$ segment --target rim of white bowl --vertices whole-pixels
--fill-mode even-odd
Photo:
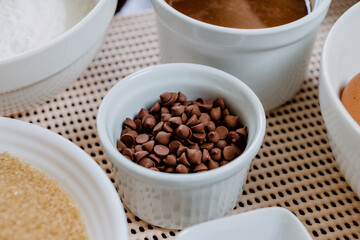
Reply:
[[[353,118],[346,109],[342,103],[338,94],[333,87],[331,81],[332,77],[329,72],[328,66],[329,52],[336,48],[332,48],[332,42],[334,38],[339,37],[336,33],[337,29],[344,25],[348,20],[355,12],[360,13],[360,2],[359,2],[347,10],[336,22],[331,29],[327,37],[324,45],[323,50],[321,65],[321,71],[323,75],[321,79],[322,83],[321,83],[326,89],[326,90],[331,95],[330,99],[334,99],[334,104],[336,105],[336,109],[340,109],[341,115],[350,126],[360,135],[360,126]]]
[[[72,35],[80,28],[84,25],[86,25],[94,16],[105,3],[105,1],[109,1],[107,0],[99,0],[89,13],[69,29],[64,32],[56,37],[37,47],[15,55],[7,58],[0,58],[0,65],[3,64],[17,61],[20,59],[25,58],[29,58],[51,47],[58,42],[70,37]]]
[[[239,224],[239,220],[245,219],[249,216],[254,215],[261,219],[264,216],[269,215],[274,218],[274,215],[276,219],[272,219],[276,221],[286,220],[284,221],[289,224],[294,228],[298,229],[302,234],[302,236],[306,238],[303,240],[312,240],[311,236],[305,227],[299,219],[289,210],[285,208],[276,206],[274,207],[268,207],[260,208],[252,210],[238,214],[216,219],[206,222],[201,223],[190,227],[183,230],[178,234],[176,236],[175,240],[182,240],[183,238],[187,239],[187,236],[189,236],[195,232],[195,234],[203,231],[207,228],[217,226],[223,230],[236,227],[236,224]],[[261,226],[258,226],[258,229],[261,230]],[[234,236],[234,240],[235,238],[238,236]],[[251,225],[248,226],[251,227]]]
[[[274,27],[267,28],[253,29],[241,29],[225,27],[215,25],[203,22],[192,18],[176,10],[168,4],[163,0],[151,0],[152,2],[156,1],[161,7],[186,22],[204,28],[215,31],[219,31],[224,33],[233,34],[241,34],[250,36],[257,35],[266,35],[284,32],[290,29],[296,28],[301,26],[311,21],[315,18],[319,17],[329,6],[331,4],[331,0],[322,0],[316,8],[307,15],[295,21],[282,25]]]
[[[244,165],[252,161],[253,157],[249,160],[247,160],[252,155],[255,157],[263,141],[266,125],[266,119],[263,107],[259,99],[253,91],[244,83],[237,78],[225,72],[208,66],[189,63],[168,63],[147,67],[128,76],[111,88],[102,101],[99,108],[97,116],[97,130],[100,141],[107,153],[124,167],[126,171],[131,172],[137,176],[152,181],[169,185],[173,185],[187,187],[191,184],[208,184],[228,177],[239,170]],[[126,158],[119,152],[106,133],[106,112],[111,110],[112,99],[116,99],[117,89],[120,89],[125,84],[133,79],[152,71],[161,71],[167,68],[188,68],[195,69],[216,75],[221,75],[228,81],[239,86],[239,88],[246,89],[243,94],[254,106],[259,126],[255,131],[254,139],[252,143],[247,145],[245,151],[238,157],[225,165],[213,170],[199,173],[183,174],[174,174],[154,171],[143,167],[133,162]]]
[[[4,117],[0,117],[0,133],[2,128],[6,128],[7,130],[12,129],[16,132],[26,133],[30,135],[36,136],[42,139],[45,139],[50,142],[55,146],[60,146],[58,147],[77,156],[73,164],[75,164],[82,169],[94,177],[92,182],[96,185],[96,189],[100,190],[100,194],[104,197],[107,207],[112,208],[107,210],[110,219],[114,224],[119,223],[123,223],[113,227],[114,235],[119,237],[119,239],[128,239],[128,233],[126,216],[120,199],[113,185],[104,172],[93,159],[76,145],[65,138],[49,130],[33,124],[19,120]]]

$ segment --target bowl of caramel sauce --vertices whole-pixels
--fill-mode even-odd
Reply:
[[[156,15],[159,38],[160,54],[161,63],[178,62],[187,62],[208,65],[222,70],[235,76],[244,82],[257,94],[266,110],[274,109],[289,100],[300,88],[304,80],[318,27],[327,13],[331,0],[266,0],[262,1],[252,0],[152,0]]]
[[[324,46],[321,63],[321,70],[319,90],[319,96],[321,111],[326,127],[332,150],[341,170],[349,184],[358,195],[360,195],[360,150],[359,146],[360,140],[360,60],[360,48],[359,44],[360,40],[360,29],[358,25],[360,21],[360,3],[357,3],[343,14],[334,25],[329,33]]]

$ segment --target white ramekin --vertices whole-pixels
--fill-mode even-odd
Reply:
[[[3,116],[22,111],[37,103],[43,102],[60,91],[63,90],[81,74],[92,60],[100,47],[107,28],[114,14],[117,2],[116,0],[94,0],[98,3],[81,21],[64,33],[52,40],[39,47],[8,58],[0,59],[0,116]]]
[[[324,18],[328,10],[331,0],[311,0],[313,9],[310,14],[298,20],[288,24],[272,28],[258,29],[238,29],[222,27],[209,24],[193,19],[177,11],[171,7],[163,0],[151,0],[156,13],[158,30],[161,62],[165,63],[174,62],[187,62],[208,65],[225,71],[239,78],[251,88],[260,99],[266,111],[279,106],[291,98],[300,88],[305,79],[309,61],[318,26]]]
[[[53,132],[35,125],[18,120],[0,117],[0,153],[7,152],[12,155],[18,157],[21,161],[30,163],[32,167],[36,168],[53,178],[68,192],[77,204],[80,209],[86,228],[90,240],[112,240],[116,239],[123,240],[128,240],[128,233],[127,222],[122,204],[114,187],[109,179],[104,172],[89,155],[68,140]],[[51,236],[44,236],[44,239]]]
[[[357,3],[340,17],[331,30],[326,40],[323,51],[321,66],[321,72],[319,92],[320,104],[321,110],[326,126],[331,146],[336,159],[346,179],[355,192],[360,196],[360,127],[343,106],[340,100],[341,92],[346,85],[356,74],[360,73],[360,29],[359,25],[360,21],[360,3]]]
[[[115,169],[115,176],[119,183],[119,192],[123,201],[134,214],[146,221],[155,225],[167,228],[179,229],[223,216],[229,212],[236,204],[241,195],[251,162],[261,146],[264,136],[266,121],[263,108],[257,96],[240,80],[222,71],[210,67],[193,64],[179,63],[160,65],[144,69],[127,77],[112,88],[105,97],[100,106],[97,117],[97,129],[100,140]],[[116,144],[122,130],[122,123],[126,117],[134,117],[142,107],[149,109],[158,98],[160,94],[167,91],[176,92],[181,91],[190,99],[196,99],[200,97],[207,99],[214,99],[221,96],[234,114],[238,115],[243,124],[247,126],[249,134],[247,147],[241,156],[226,165],[211,171],[186,175],[157,172],[145,168],[130,161],[117,151]]]

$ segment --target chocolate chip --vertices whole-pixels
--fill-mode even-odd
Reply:
[[[177,106],[175,106],[171,108],[171,111],[174,116],[180,116],[184,113],[185,109],[185,106],[181,105]]]
[[[220,141],[216,142],[216,147],[221,148],[219,149],[224,149],[227,145],[227,141],[225,140],[218,140]]]
[[[214,147],[214,143],[205,143],[200,146],[202,147],[200,148],[205,149],[209,151]]]
[[[195,115],[190,115],[191,117],[187,120],[186,125],[188,126],[192,126],[197,124],[198,122],[197,116],[194,114]]]
[[[194,172],[203,172],[208,170],[208,168],[205,164],[201,163],[197,165],[196,165],[194,169]]]
[[[164,113],[162,114],[161,115],[161,121],[166,122],[170,120],[172,116],[170,113]]]
[[[138,152],[143,150],[142,145],[136,145],[134,148],[135,152]]]
[[[150,109],[150,113],[156,113],[160,111],[161,107],[160,103],[158,101],[156,102],[155,103]]]
[[[161,159],[154,154],[150,154],[149,156],[150,160],[151,158],[155,163],[160,164],[161,160]],[[159,167],[158,167],[159,169],[161,168]]]
[[[177,164],[177,159],[175,155],[171,154],[169,155],[167,155],[164,159],[163,161],[165,165],[171,167],[175,167]]]
[[[149,152],[145,151],[138,151],[140,152],[135,152],[134,155],[137,162],[141,160],[143,158],[149,155]]]
[[[120,152],[124,150],[126,147],[126,145],[120,140],[118,141],[117,142],[117,148],[119,152],[120,150]]]
[[[189,149],[201,150],[200,149],[200,148],[198,144],[196,143],[191,145],[190,144]]]
[[[213,121],[217,121],[220,120],[221,116],[221,109],[222,108],[219,107],[211,109],[210,114],[211,117]]]
[[[204,111],[208,111],[212,109],[213,105],[212,103],[203,103],[205,104],[201,104],[200,103],[199,108]]]
[[[135,144],[135,137],[131,134],[127,133],[123,135],[122,135],[120,139],[127,147],[130,147]]]
[[[219,163],[210,159],[208,163],[208,166],[209,170],[215,169],[219,167],[221,165]]]
[[[210,131],[215,131],[216,127],[215,123],[213,121],[209,121],[207,125],[206,126],[207,130]]]
[[[141,159],[138,163],[140,165],[146,168],[150,168],[155,167],[155,163],[149,158],[145,158]]]
[[[220,139],[226,139],[228,133],[228,129],[226,127],[222,126],[218,126],[215,131],[216,132],[219,134]]]
[[[171,128],[171,123],[169,122],[165,122],[163,128],[166,132],[171,133],[174,131],[172,127]]]
[[[234,159],[237,155],[236,152],[238,151],[232,146],[226,146],[223,150],[223,155],[224,159],[230,161]]]
[[[231,115],[230,114],[229,110],[226,108],[224,109],[222,114],[224,118],[227,116]]]
[[[200,123],[191,127],[192,132],[204,133],[205,132],[204,127],[205,127],[204,123]]]
[[[187,149],[188,148],[182,145],[180,145],[177,151],[177,156],[180,156],[184,151],[185,153]]]
[[[205,140],[206,136],[206,133],[204,132],[200,133],[194,133],[192,134],[193,138],[194,138],[200,142],[201,143]]]
[[[161,114],[169,114],[170,112],[168,108],[166,107],[162,107],[161,110]]]
[[[190,105],[188,106],[187,106],[185,110],[187,114],[188,115],[192,116],[193,115],[197,115],[195,116],[200,117],[201,113],[201,112],[198,105]]]
[[[153,151],[153,146],[154,148],[155,141],[151,140],[152,141],[149,141],[145,143],[142,145],[143,149],[149,152],[149,153]]]
[[[128,118],[127,117],[123,123],[124,125],[134,130],[136,130],[136,124],[132,119]]]
[[[208,124],[211,119],[210,115],[206,113],[201,113],[201,114],[198,120],[198,123],[203,123],[205,127],[207,124]]]
[[[125,148],[122,152],[122,154],[127,156],[130,157],[131,160],[133,160],[133,156],[135,151],[133,150],[135,149],[129,148]]]
[[[155,145],[154,150],[155,154],[160,157],[164,157],[169,154],[169,150],[166,146],[162,145]]]
[[[168,145],[170,141],[171,133],[169,133],[164,131],[160,131],[156,136],[155,138],[156,142],[162,145]]]
[[[176,167],[176,172],[182,174],[188,173],[188,170],[185,165],[182,164],[178,164]]]
[[[178,92],[178,100],[179,102],[183,102],[186,101],[187,98],[186,97],[182,92]]]
[[[165,123],[161,121],[155,125],[153,129],[153,134],[155,134],[159,132],[163,129],[164,124]]]
[[[137,116],[138,117],[136,118],[143,119],[144,116],[149,115],[149,110],[142,108],[139,112]]]
[[[180,125],[176,128],[175,132],[178,137],[184,139],[190,138],[192,134],[192,133],[189,127],[185,125]]]
[[[145,130],[149,130],[153,129],[156,124],[156,120],[153,116],[149,115],[148,115],[144,117],[142,121],[142,126]]]
[[[160,103],[164,105],[171,100],[172,94],[170,92],[166,92],[160,95]]]
[[[236,116],[229,115],[224,118],[224,122],[228,128],[233,129],[237,128],[239,123],[239,118],[240,117]]]
[[[137,132],[141,132],[142,128],[142,121],[139,119],[135,119],[134,121],[136,125],[136,130]]]
[[[217,98],[214,102],[214,106],[217,106],[221,108],[222,110],[225,106],[225,104],[223,98]]]
[[[233,131],[230,131],[228,134],[228,138],[231,143],[236,143],[240,142],[241,138],[239,134]]]
[[[244,127],[237,129],[236,132],[237,133],[246,137],[247,137],[248,133],[247,132],[247,128],[245,127]]]
[[[175,172],[175,168],[171,167],[167,167],[165,170],[166,173],[174,173]]]
[[[212,131],[208,133],[208,140],[213,143],[215,143],[220,140],[220,137],[218,133],[214,131]]]
[[[188,148],[186,153],[187,157],[188,160],[190,164],[196,164],[194,165],[201,163],[202,156],[202,152],[199,150],[194,149],[190,149]]]
[[[188,121],[188,117],[187,116],[184,112],[181,116],[182,123],[184,124]]]
[[[203,150],[202,158],[202,162],[206,162],[210,160],[211,160],[211,158],[208,150],[206,149]]]
[[[177,125],[181,125],[183,122],[181,118],[182,117],[171,117],[169,120],[169,122]]]
[[[223,160],[220,162],[220,166],[223,166],[229,163],[229,161]]]
[[[141,134],[137,136],[136,139],[136,143],[140,144],[144,144],[145,143],[149,140],[149,136],[146,134]]]
[[[186,166],[190,166],[190,164],[186,156],[186,154],[184,151],[177,160],[178,162]]]
[[[222,150],[218,148],[214,148],[210,151],[210,155],[212,159],[216,161],[220,161],[222,157],[221,151]]]
[[[175,153],[177,150],[181,145],[181,143],[179,141],[175,140],[171,142],[170,142],[169,146],[169,150],[171,153]]]

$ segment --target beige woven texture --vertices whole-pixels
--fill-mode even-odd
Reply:
[[[327,17],[320,27],[312,55],[307,77],[299,93],[285,105],[267,114],[267,130],[263,145],[253,162],[242,197],[236,207],[230,214],[234,214],[262,207],[279,206],[289,209],[302,221],[314,239],[360,239],[360,199],[351,189],[341,173],[332,153],[318,103],[318,84],[321,53],[326,36],[331,27],[344,11],[357,2],[356,0],[334,0]],[[112,167],[101,147],[97,136],[95,123],[97,111],[102,99],[109,89],[127,75],[145,67],[157,64],[159,59],[157,36],[153,10],[126,17],[115,16],[111,24],[101,50],[85,72],[67,89],[49,101],[28,111],[10,116],[45,127],[69,139],[87,152],[104,170],[116,186],[113,176]],[[149,225],[127,210],[127,217],[130,239],[173,239],[177,232]]]

